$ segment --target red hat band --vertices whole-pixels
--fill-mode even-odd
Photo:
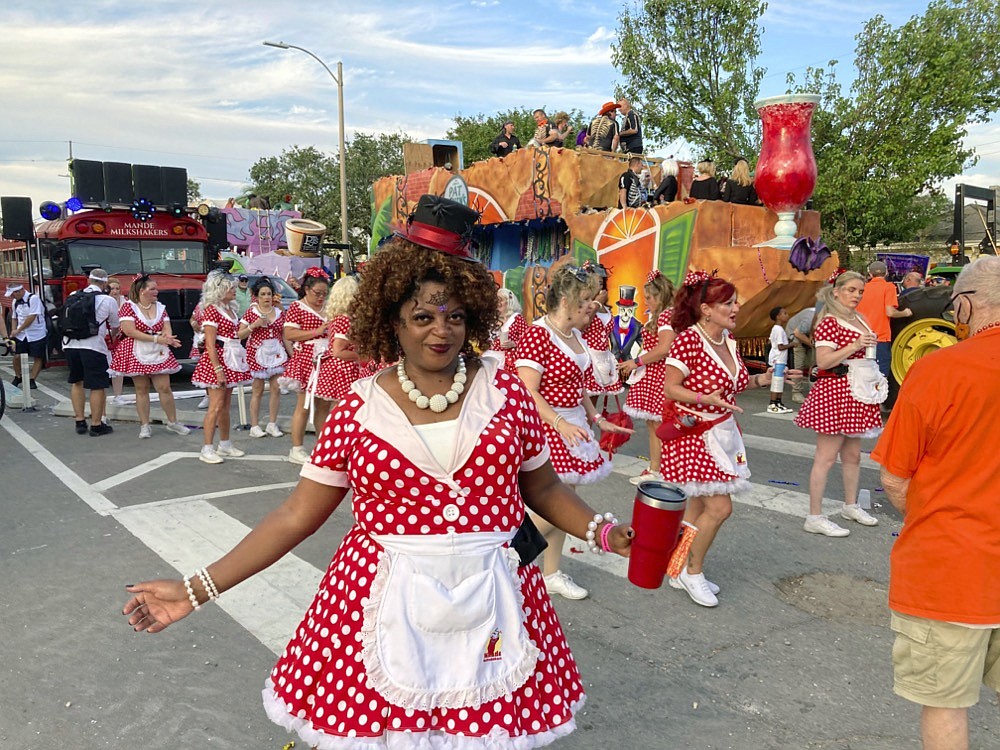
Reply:
[[[416,244],[462,258],[471,259],[472,255],[469,251],[469,241],[465,239],[459,234],[417,221],[411,221],[406,230],[404,236]]]

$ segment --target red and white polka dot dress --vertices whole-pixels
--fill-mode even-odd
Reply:
[[[356,523],[340,544],[315,598],[269,678],[262,695],[269,718],[296,733],[308,745],[320,748],[418,750],[457,748],[464,750],[527,750],[545,745],[575,729],[574,715],[586,700],[579,674],[536,564],[518,568],[524,623],[530,639],[542,652],[526,682],[506,696],[474,706],[417,710],[395,705],[368,683],[362,652],[365,608],[384,550],[370,534],[433,535],[478,532],[513,532],[523,520],[524,507],[518,486],[518,472],[543,466],[548,454],[535,404],[517,378],[499,370],[493,379],[486,364],[471,381],[466,400],[489,389],[489,405],[467,431],[469,443],[458,450],[457,466],[441,469],[403,414],[372,380],[364,380],[335,408],[302,475],[317,482],[353,490],[352,508]]]
[[[677,368],[684,374],[683,387],[706,396],[720,389],[723,400],[735,405],[735,396],[749,385],[749,374],[736,349],[735,341],[726,333],[726,341],[737,368],[735,377],[696,328],[692,326],[678,333],[671,346],[665,365]],[[680,485],[690,497],[729,494],[750,489],[747,479],[722,471],[706,446],[705,435],[701,434],[674,439],[663,443],[660,471],[666,481]],[[684,404],[686,408],[696,411],[711,420],[730,412],[720,407]]]
[[[134,351],[135,340],[130,337],[123,335],[115,346],[109,371],[110,376],[144,376],[166,374],[173,374],[180,371],[181,367],[171,350],[167,347],[168,355],[163,362],[153,365],[142,364],[135,358]],[[164,323],[169,320],[165,306],[159,302],[155,303],[152,320],[146,317],[137,304],[127,300],[122,303],[119,312],[120,321],[132,321],[137,332],[148,335],[163,333]]]
[[[225,387],[230,388],[242,382],[248,382],[251,378],[250,372],[238,372],[226,366],[223,350],[224,339],[238,339],[238,319],[229,311],[224,311],[216,305],[211,305],[204,309],[202,323],[203,327],[214,327],[216,331],[216,345],[219,363],[224,367],[225,386],[220,385],[213,368],[213,364],[209,356],[202,356],[199,360],[192,377],[192,385],[203,388],[216,388]]]
[[[284,374],[285,364],[272,367],[265,367],[256,358],[257,351],[265,341],[277,341],[280,346],[284,346],[283,337],[284,311],[273,307],[271,312],[274,316],[273,320],[265,326],[253,329],[246,341],[247,360],[252,378],[267,379],[274,376]],[[262,317],[262,311],[253,303],[243,316],[243,322],[250,326]]]
[[[664,381],[665,367],[664,360],[645,364],[645,373],[641,379],[630,386],[623,410],[633,418],[648,421],[661,422],[664,405]],[[652,332],[644,327],[641,336],[643,350],[647,352],[657,347],[659,332],[671,330],[670,323],[673,309],[667,308],[658,315],[656,332]]]
[[[331,401],[338,401],[346,396],[352,384],[361,377],[358,362],[345,360],[333,355],[329,350],[320,362],[316,391],[316,397]],[[332,339],[339,339],[350,343],[351,320],[346,314],[334,317],[330,324],[331,351],[332,349]]]
[[[805,402],[794,419],[795,425],[824,434],[871,438],[879,436],[883,427],[879,404],[863,404],[853,398],[846,377],[819,378],[811,387]],[[814,333],[815,348],[826,347],[836,350],[851,344],[865,331],[839,320],[831,315],[826,315],[818,324]],[[847,359],[863,359],[865,350],[859,350]]]
[[[610,351],[610,341],[609,337],[612,317],[609,311],[599,311],[594,317],[583,334],[584,341],[589,348],[596,351]],[[594,376],[592,367],[586,375],[585,386],[587,394],[591,396],[604,395],[615,395],[624,392],[625,388],[620,379],[608,387],[599,385]]]
[[[317,343],[322,342],[321,347],[329,344],[328,337],[324,336],[294,343],[294,354],[286,365],[284,374],[278,382],[291,391],[298,392],[306,391],[314,366],[314,348]],[[307,331],[319,329],[326,321],[321,314],[313,310],[300,300],[290,305],[284,316],[283,328],[294,328]]]
[[[518,312],[507,319],[501,327],[501,332],[505,334],[507,339],[515,345],[514,347],[505,349],[501,347],[501,339],[499,335],[493,338],[490,349],[499,352],[503,355],[504,361],[503,369],[516,375],[516,346],[519,342],[528,328],[526,321]]]
[[[190,352],[189,359],[196,361],[202,356],[202,350],[197,343],[200,337],[198,333],[196,332],[192,341],[192,347]],[[192,319],[198,323],[201,324],[203,320],[203,310],[200,301],[195,307],[192,313]]]
[[[550,406],[558,411],[576,409],[583,410],[585,373],[591,369],[590,357],[579,331],[572,330],[585,354],[578,355],[559,339],[559,333],[551,329],[544,318],[528,328],[517,349],[517,366],[529,367],[541,373],[539,393]],[[595,459],[585,460],[572,453],[559,433],[548,423],[543,424],[550,451],[553,468],[564,482],[575,485],[593,483],[607,476],[612,471],[612,464],[597,450]],[[591,432],[593,440],[597,440],[586,420],[584,411],[581,427]]]

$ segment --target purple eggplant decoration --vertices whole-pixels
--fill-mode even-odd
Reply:
[[[831,257],[831,251],[818,237],[815,241],[808,237],[800,237],[793,244],[789,256],[789,262],[795,269],[803,273],[807,273],[821,267],[826,260]]]

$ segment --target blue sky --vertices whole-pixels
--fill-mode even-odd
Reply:
[[[222,199],[239,194],[253,162],[295,144],[334,152],[337,147],[337,88],[322,67],[302,52],[264,47],[263,40],[280,40],[308,48],[335,70],[338,59],[345,65],[345,113],[347,133],[403,131],[419,139],[443,137],[455,114],[490,113],[518,106],[594,111],[612,96],[618,76],[609,60],[620,4],[574,0],[494,0],[331,2],[220,2],[204,5],[153,0],[143,3],[95,0],[77,4],[44,0],[5,0],[0,11],[0,84],[4,111],[0,121],[0,195],[29,195],[37,206],[42,200],[63,200],[69,195],[66,162],[70,147],[77,158],[186,167],[208,198]],[[895,26],[923,10],[927,3],[907,1],[864,4],[846,0],[772,0],[764,17],[760,64],[768,70],[760,95],[784,94],[786,73],[840,59],[839,79],[850,83],[855,36],[869,17],[880,12]],[[981,146],[982,159],[961,180],[983,186],[1000,183],[1000,120],[971,129],[968,143]]]

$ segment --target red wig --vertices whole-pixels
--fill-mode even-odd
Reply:
[[[702,318],[701,309],[701,304],[713,305],[728,301],[736,292],[735,286],[728,281],[715,277],[700,280],[693,284],[683,286],[675,297],[671,322],[671,326],[675,331],[679,332],[693,325]]]

